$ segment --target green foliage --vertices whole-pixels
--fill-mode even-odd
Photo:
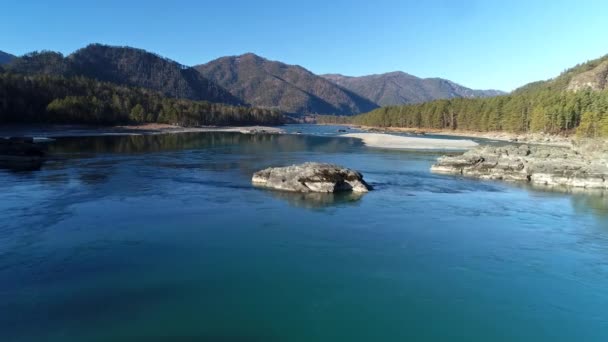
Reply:
[[[597,112],[588,111],[582,114],[580,124],[577,130],[577,135],[584,137],[589,137],[593,138],[600,137],[608,137],[608,114],[601,114]]]
[[[194,101],[183,99],[168,98],[158,92],[144,89],[124,87],[80,77],[68,78],[57,76],[28,76],[5,73],[0,75],[0,123],[56,123],[110,125],[132,123],[151,123],[155,122],[173,124],[184,126],[248,124],[282,124],[284,115],[275,110],[236,106],[200,101]]]
[[[131,110],[130,114],[130,118],[132,121],[142,123],[140,122],[145,122],[146,117],[144,108],[140,105],[142,104],[136,104]]]
[[[567,70],[553,80],[531,83],[514,91],[509,95],[489,98],[440,100],[421,104],[381,108],[349,119],[350,123],[362,125],[390,127],[407,127],[433,129],[455,129],[475,131],[540,132],[553,133],[568,133],[576,131],[578,135],[594,137],[608,136],[608,90],[600,81],[605,78],[606,64],[608,60],[608,55],[601,58],[584,63]],[[570,91],[572,89],[581,89],[585,87],[572,87],[572,85],[586,84],[589,80],[598,83],[593,86],[596,91],[590,89]],[[337,122],[342,124],[345,120],[332,117],[324,117],[317,120],[323,123]]]
[[[331,117],[318,117],[320,123],[343,123],[347,122],[359,125],[387,127],[405,127],[433,129],[454,129],[474,131],[542,132],[549,133],[567,133],[576,130],[579,135],[590,136],[608,136],[608,90],[598,91],[589,90],[574,92],[563,90],[556,90],[550,87],[541,87],[535,86],[525,91],[519,91],[511,95],[477,99],[462,99],[440,100],[414,105],[384,107],[365,114],[346,119]]]

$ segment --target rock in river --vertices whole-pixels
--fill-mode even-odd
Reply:
[[[483,146],[460,155],[441,157],[436,164],[432,166],[432,171],[437,173],[461,175],[483,179],[489,179],[526,182],[536,185],[559,186],[595,189],[608,189],[608,161],[607,154],[603,151],[590,152],[580,148],[573,148],[546,146],[510,145],[508,146]]]
[[[363,176],[359,172],[333,164],[308,162],[303,164],[282,167],[268,168],[254,173],[252,179],[252,183],[257,186],[287,191],[300,192],[309,192],[332,193],[346,191],[358,192],[359,193],[368,192],[372,188],[363,180]]]

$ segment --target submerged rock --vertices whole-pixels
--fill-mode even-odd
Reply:
[[[500,147],[492,146],[483,146],[469,151],[459,156],[446,156],[439,158],[438,162],[432,166],[431,171],[436,173],[460,175],[484,179],[526,182],[537,185],[576,187],[594,189],[608,189],[608,159],[606,154],[583,153],[575,148],[548,146],[509,145]]]
[[[372,188],[363,180],[363,176],[359,172],[333,164],[308,162],[303,164],[282,167],[268,168],[254,173],[252,180],[253,185],[279,190],[308,193],[308,192],[331,193],[349,191],[360,193],[368,192]]]

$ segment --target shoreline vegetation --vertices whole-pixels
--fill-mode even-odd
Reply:
[[[567,70],[557,77],[546,81],[534,82],[517,89],[506,95],[484,98],[458,98],[439,100],[416,104],[409,104],[383,107],[369,112],[350,117],[332,115],[316,117],[318,123],[346,124],[387,128],[410,128],[420,130],[436,130],[458,132],[504,132],[521,135],[538,134],[545,135],[568,136],[574,135],[587,138],[608,138],[608,88],[605,81],[608,55],[601,58],[581,64]]]
[[[150,124],[132,125],[104,126],[70,125],[0,125],[0,137],[21,136],[39,137],[43,138],[66,137],[102,136],[119,135],[144,135],[167,134],[210,132],[236,132],[244,134],[281,134],[285,131],[279,127],[273,126],[215,126],[185,127],[166,124],[148,123]]]
[[[149,124],[156,123],[187,127],[202,126],[223,126],[280,125],[286,122],[283,113],[273,109],[259,108],[168,97],[159,92],[147,89],[119,85],[81,77],[71,77],[40,75],[31,76],[9,73],[0,74],[0,124],[70,124],[106,126]]]

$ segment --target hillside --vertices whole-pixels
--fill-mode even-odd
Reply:
[[[16,58],[14,55],[1,51],[0,52],[0,65],[5,64]]]
[[[226,90],[199,74],[196,70],[144,50],[127,47],[116,47],[94,44],[81,49],[66,57],[54,52],[35,52],[13,60],[4,67],[16,73],[31,74],[42,74],[57,75],[69,77],[80,76],[121,85],[139,87],[158,91],[169,97],[233,104],[241,104],[241,101],[233,96]]]
[[[544,81],[538,81],[523,86],[515,90],[514,93],[524,93],[538,91],[562,91],[566,90],[573,91],[578,91],[587,89],[598,91],[607,89],[608,81],[608,55],[579,64],[573,67],[568,69],[555,78]]]
[[[31,76],[6,73],[0,75],[0,124],[11,123],[36,124],[77,124],[112,125],[132,123],[137,124],[158,122],[183,126],[220,125],[279,124],[283,122],[283,116],[278,111],[248,107],[240,107],[216,103],[169,98],[158,92],[141,88],[126,87],[81,77],[71,78],[60,76],[39,75]]]
[[[444,79],[438,78],[428,78],[424,79],[402,72],[393,72],[389,73],[357,77],[344,76],[339,74],[329,74],[321,76],[361,96],[369,99],[380,106],[386,106],[421,103],[439,99],[464,98],[485,97],[495,96],[504,94],[503,92],[495,90],[474,90]]]
[[[254,106],[279,109],[289,113],[306,114],[316,113],[321,114],[329,114],[350,115],[368,111],[378,107],[375,103],[310,72],[302,67],[269,60],[253,54],[246,54],[240,56],[224,57],[195,67],[202,75],[216,82],[247,103]]]
[[[557,134],[576,134],[587,137],[608,137],[608,90],[607,86],[608,56],[574,66],[551,80],[534,82],[520,88],[508,95],[486,98],[457,98],[446,100],[437,100],[420,104],[384,107],[346,120],[350,123],[373,126],[423,128],[480,131],[505,131],[522,133],[539,132]],[[324,123],[335,122],[344,123],[345,119],[336,117],[320,117],[319,121]]]

